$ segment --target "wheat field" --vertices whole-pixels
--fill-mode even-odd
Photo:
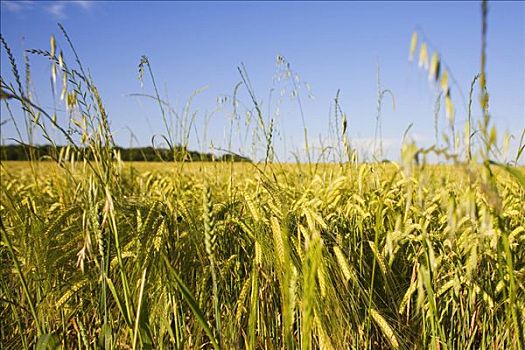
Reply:
[[[116,164],[111,184],[101,189],[93,172],[84,162],[69,162],[60,167],[52,163],[30,165],[26,164],[2,163],[2,336],[4,348],[58,345],[67,348],[307,348],[335,349],[350,348],[491,348],[519,348],[522,325],[513,321],[525,318],[525,222],[525,188],[504,171],[496,171],[491,188],[474,170],[450,166],[428,166],[407,174],[397,165],[324,166],[311,173],[294,165],[273,165],[262,171],[252,164]]]
[[[56,38],[51,36],[50,50],[28,49],[27,53],[50,62],[51,78],[70,114],[65,125],[52,112],[38,105],[5,39],[0,40],[12,71],[1,73],[2,103],[23,113],[28,142],[19,137],[29,161],[0,161],[0,349],[521,349],[525,349],[525,168],[518,163],[524,149],[524,129],[514,162],[500,162],[493,158],[501,148],[490,116],[485,75],[485,45],[480,72],[472,81],[464,133],[456,131],[447,73],[439,73],[437,53],[427,68],[446,94],[445,103],[451,138],[443,140],[446,146],[417,147],[414,141],[403,142],[398,162],[364,161],[347,136],[348,120],[335,98],[335,120],[338,124],[339,160],[310,158],[307,128],[303,121],[307,159],[293,163],[276,162],[273,142],[276,131],[273,117],[265,115],[252,89],[245,67],[239,67],[241,81],[234,89],[245,88],[251,100],[263,159],[237,163],[233,157],[215,161],[124,162],[115,144],[105,105],[88,70],[83,66],[65,29],[59,24],[64,45],[71,50],[70,60],[56,50]],[[174,160],[187,159],[188,136],[193,120],[190,113],[182,114],[177,135],[168,125],[169,115],[157,89],[150,61],[143,55],[138,66],[140,79],[150,78],[166,130],[163,137]],[[481,91],[482,118],[475,123],[469,114],[476,82]],[[42,157],[36,155],[31,136],[38,134],[50,144],[50,153]],[[382,149],[380,116],[382,100],[393,93],[379,87],[376,138]],[[418,42],[417,33],[411,38],[410,57],[414,56]],[[421,44],[420,59],[429,63],[426,43]],[[66,146],[60,146],[53,133],[60,134]],[[441,164],[430,161],[429,155],[440,158]]]

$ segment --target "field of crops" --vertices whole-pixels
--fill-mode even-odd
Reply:
[[[340,105],[338,90],[327,119],[334,144],[314,151],[297,93],[298,80],[283,56],[277,55],[278,73],[292,85],[302,121],[297,133],[305,136],[296,163],[279,163],[275,142],[279,124],[276,115],[257,98],[243,63],[237,68],[240,76],[231,96],[219,98],[232,106],[227,118],[226,149],[214,148],[224,154],[189,152],[190,135],[198,134],[196,114],[190,107],[193,95],[180,114],[162,99],[148,57],[142,56],[138,67],[139,79],[150,81],[153,94],[138,94],[158,104],[157,122],[165,124],[165,133],[152,136],[151,147],[134,149],[149,152],[144,162],[123,162],[124,150],[118,146],[105,105],[88,68],[83,65],[65,28],[59,24],[61,44],[51,35],[50,49],[25,49],[22,69],[6,40],[0,35],[2,60],[8,68],[0,77],[1,126],[13,123],[11,153],[26,161],[0,161],[0,349],[395,349],[525,349],[525,170],[520,160],[525,151],[525,128],[501,138],[491,118],[486,76],[487,2],[482,2],[481,68],[471,82],[464,115],[456,117],[450,86],[457,83],[437,52],[432,52],[416,30],[411,37],[409,60],[413,61],[419,44],[419,65],[438,92],[434,120],[435,143],[422,148],[408,136],[412,123],[405,130],[397,163],[384,159],[381,114],[383,99],[395,96],[378,81],[373,158],[360,154],[349,136],[350,122]],[[39,103],[31,78],[30,58],[43,59],[49,67],[54,108]],[[231,151],[235,128],[241,129],[258,157],[245,157],[251,150]],[[442,103],[447,125],[439,138],[438,119]],[[515,155],[508,157],[511,138],[517,145]],[[472,106],[478,96],[479,115],[473,115]],[[206,139],[209,116],[205,117],[202,139]],[[245,102],[236,96],[242,90]]]
[[[519,348],[524,333],[520,319],[525,319],[525,189],[513,175],[496,168],[491,176],[484,167],[434,166],[405,168],[397,165],[267,165],[223,163],[198,163],[114,164],[103,188],[98,177],[104,173],[86,162],[42,163],[2,162],[2,189],[1,306],[0,311],[2,348],[54,347],[73,348],[237,348],[406,349],[410,348],[455,349],[496,349]]]

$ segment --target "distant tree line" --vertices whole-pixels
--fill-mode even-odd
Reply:
[[[202,153],[195,151],[188,150],[183,147],[177,147],[173,149],[146,147],[125,148],[121,147],[115,147],[114,150],[119,152],[121,161],[221,161],[250,162],[250,159],[236,154],[225,154],[218,156],[211,153]],[[0,161],[27,161],[32,158],[36,160],[49,160],[56,159],[65,146],[56,146],[46,145],[32,146],[19,144],[17,145],[0,145]],[[85,159],[92,160],[93,157],[89,148],[83,148],[75,154],[76,159]]]

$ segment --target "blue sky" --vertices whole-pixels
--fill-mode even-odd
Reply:
[[[431,145],[434,140],[434,108],[439,89],[427,80],[427,73],[408,61],[409,41],[414,29],[419,28],[431,46],[431,52],[437,51],[450,69],[464,95],[468,95],[470,82],[480,67],[481,5],[476,2],[266,2],[63,2],[1,1],[1,31],[22,66],[22,48],[48,48],[50,34],[55,35],[68,60],[73,61],[56,24],[60,22],[66,27],[84,64],[89,68],[106,105],[117,144],[130,146],[130,129],[136,137],[134,144],[149,145],[152,135],[165,134],[159,108],[151,100],[128,96],[132,93],[153,93],[151,83],[146,77],[143,88],[137,78],[137,68],[141,55],[149,56],[162,96],[179,112],[195,90],[207,87],[193,99],[191,112],[196,112],[195,129],[190,134],[190,148],[204,150],[210,147],[227,148],[231,105],[217,103],[218,96],[231,95],[240,78],[237,67],[242,61],[247,68],[253,87],[266,115],[279,109],[275,143],[280,160],[290,159],[290,153],[303,148],[303,129],[297,99],[292,97],[291,81],[275,81],[277,54],[283,55],[299,77],[299,93],[306,121],[310,143],[314,148],[336,142],[329,129],[329,119],[333,119],[333,100],[337,90],[341,90],[340,102],[349,119],[349,135],[353,144],[365,153],[372,154],[377,100],[377,68],[379,64],[382,87],[392,91],[396,104],[395,111],[389,98],[385,98],[382,111],[385,156],[397,159],[403,131],[413,122],[409,135],[421,145]],[[521,2],[490,2],[488,21],[488,87],[491,98],[490,112],[500,134],[507,130],[518,138],[525,125],[525,4]],[[49,79],[49,64],[39,57],[31,57],[34,85],[41,104],[53,108]],[[233,136],[233,150],[251,156],[251,137],[243,120]],[[466,118],[465,105],[457,86],[452,85],[452,95],[456,110],[456,130],[462,130]],[[2,128],[2,141],[16,136],[12,123],[8,122]],[[2,50],[1,62],[2,76],[11,79],[8,63]],[[248,107],[252,103],[242,86],[238,98]],[[442,107],[439,117],[440,134],[448,126]],[[474,119],[481,117],[475,90]],[[308,97],[305,82],[310,86],[313,98]],[[57,101],[57,109],[63,108],[63,102]],[[8,114],[2,104],[2,118]],[[277,103],[282,90],[285,96]],[[268,98],[273,87],[271,105]]]

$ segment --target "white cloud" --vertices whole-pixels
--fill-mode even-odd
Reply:
[[[72,8],[76,7],[81,9],[83,11],[90,11],[94,5],[93,1],[84,0],[70,1],[62,1],[40,2],[28,0],[24,1],[2,0],[1,2],[2,10],[14,13],[21,13],[36,9],[47,12],[47,13],[52,15],[56,19],[64,19],[68,17],[68,11]]]
[[[407,136],[408,137],[412,136],[411,137],[415,142],[420,143],[426,143],[433,142],[434,140],[433,138],[425,134],[416,133],[414,132]]]
[[[33,7],[33,1],[20,1],[6,0],[2,0],[1,2],[2,8],[10,12],[20,12],[25,10],[30,9]]]
[[[85,10],[87,10],[91,9],[94,3],[92,2],[94,1],[82,0],[76,0],[78,1],[73,1],[73,5],[74,4],[80,7]]]
[[[19,3],[12,1],[2,1],[1,4],[6,10],[13,12],[18,12],[21,10],[21,6]]]
[[[48,6],[47,5],[46,10],[56,18],[59,19],[63,19],[67,17],[65,12],[66,2],[57,1],[52,3]]]
[[[356,150],[361,160],[372,160],[376,157],[380,158],[393,159],[392,157],[396,157],[397,150],[399,149],[400,143],[400,138],[382,138],[382,156],[379,155],[380,151],[381,141],[378,139],[374,139],[374,137],[355,137],[353,138],[349,138],[349,141],[352,148]]]
[[[378,149],[380,144],[380,140],[378,138],[377,140],[372,137],[358,137],[356,138],[350,138],[350,143],[355,147],[361,147],[369,150],[372,151],[374,147],[374,144]],[[400,141],[399,139],[391,138],[383,138],[382,140],[382,144],[383,148],[388,148],[395,145]]]

